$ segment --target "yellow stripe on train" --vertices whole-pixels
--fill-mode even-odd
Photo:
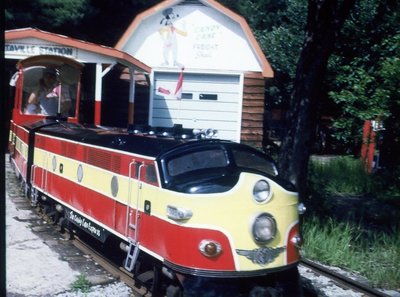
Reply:
[[[81,185],[82,186],[107,196],[121,203],[126,204],[128,203],[129,195],[133,195],[137,192],[138,182],[135,180],[128,181],[130,180],[125,176],[108,171],[98,167],[56,154],[44,150],[39,148],[35,148],[34,153],[34,165],[38,166],[51,172],[61,177]],[[112,188],[113,178],[118,182],[118,190],[116,193]],[[132,189],[129,193],[129,183]],[[61,165],[62,170],[59,169]]]

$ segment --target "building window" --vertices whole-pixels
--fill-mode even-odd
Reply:
[[[202,100],[216,100],[218,99],[218,95],[216,94],[199,94],[199,99]]]
[[[182,93],[181,99],[193,99],[193,94],[191,93]]]

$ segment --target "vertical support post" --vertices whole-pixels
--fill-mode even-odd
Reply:
[[[135,74],[134,69],[133,67],[129,67],[130,82],[129,93],[129,97],[128,116],[128,124],[133,124],[134,122],[134,110],[135,90]]]
[[[96,73],[95,92],[95,105],[94,124],[96,125],[100,125],[101,123],[101,110],[102,90],[102,64],[97,62],[96,67]]]

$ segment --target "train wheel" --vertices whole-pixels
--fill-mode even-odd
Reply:
[[[290,295],[283,295],[277,290],[273,288],[267,287],[268,288],[262,287],[254,287],[250,292],[248,296],[251,297],[257,297],[261,296],[266,297],[277,297],[288,296],[292,296]]]
[[[166,297],[183,297],[183,293],[180,287],[179,286],[169,285],[166,290]]]
[[[282,291],[282,296],[296,296],[300,297],[304,296],[301,284],[301,279],[297,267],[295,267],[285,272],[285,276],[284,280],[279,281],[278,284],[279,289]]]
[[[31,205],[35,207],[38,205],[38,201],[40,196],[39,191],[35,188],[32,187],[30,191],[30,197]]]
[[[237,279],[218,279],[207,277],[190,276],[186,276],[183,285],[183,297],[196,297],[200,296],[217,297],[243,297],[248,295],[243,295],[241,284],[241,280]]]

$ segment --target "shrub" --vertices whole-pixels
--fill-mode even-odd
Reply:
[[[84,274],[80,274],[75,282],[73,282],[71,286],[74,291],[80,291],[84,293],[86,293],[90,292],[90,289],[91,285],[89,281]]]
[[[361,160],[348,156],[340,156],[328,160],[324,162],[318,160],[312,159],[310,163],[308,180],[311,193],[315,193],[319,192],[324,195],[359,195],[371,193],[373,190],[373,180],[371,175],[367,173]]]

